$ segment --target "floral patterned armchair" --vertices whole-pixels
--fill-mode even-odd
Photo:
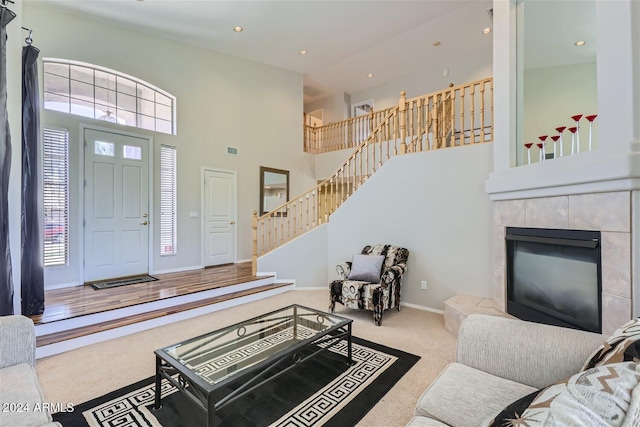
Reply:
[[[364,255],[383,256],[384,260],[381,266],[379,283],[365,280],[353,280],[352,269],[352,262],[341,263],[335,267],[341,279],[330,282],[330,312],[334,312],[336,301],[349,308],[373,310],[374,321],[376,325],[381,326],[383,310],[396,307],[399,311],[400,304],[401,286],[402,277],[406,269],[406,264],[409,254],[407,249],[391,245],[369,245],[364,247],[360,254]]]

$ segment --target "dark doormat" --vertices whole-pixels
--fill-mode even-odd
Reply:
[[[98,290],[112,288],[127,285],[148,282],[159,280],[153,276],[145,275],[138,276],[133,276],[108,280],[104,280],[84,283],[87,285],[90,285],[93,289]]]

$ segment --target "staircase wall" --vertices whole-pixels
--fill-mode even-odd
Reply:
[[[444,301],[458,292],[487,298],[492,295],[493,271],[491,267],[492,257],[492,206],[484,190],[484,182],[492,170],[493,143],[392,157],[330,217],[328,232],[328,280],[336,278],[335,265],[349,259],[366,244],[389,243],[409,248],[408,271],[403,281],[402,302],[442,311]],[[420,290],[420,280],[427,280],[428,290]]]
[[[258,271],[277,271],[279,279],[295,279],[297,289],[328,287],[328,282],[336,278],[335,265],[351,258],[367,244],[390,243],[405,247],[411,251],[407,273],[403,282],[402,302],[435,310],[442,310],[444,301],[458,292],[483,297],[491,297],[493,279],[492,258],[492,206],[484,190],[484,183],[492,169],[492,143],[473,146],[397,156],[390,159],[332,215],[329,222],[258,259]],[[426,291],[420,289],[420,280],[427,280],[428,287]]]
[[[327,268],[327,228],[329,224],[325,223],[287,243],[273,251],[266,254],[258,259],[258,272],[277,272],[277,279],[294,280],[297,288],[304,288],[327,287],[328,283]]]

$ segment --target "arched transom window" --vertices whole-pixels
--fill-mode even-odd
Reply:
[[[117,71],[91,64],[63,59],[43,58],[44,76],[44,108],[144,129],[170,134],[176,134],[176,97],[144,81]]]

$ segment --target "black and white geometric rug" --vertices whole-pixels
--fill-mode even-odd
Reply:
[[[322,352],[274,380],[270,381],[216,413],[216,426],[353,426],[365,415],[420,358],[414,355],[361,339],[353,336],[353,358],[356,365],[348,367],[345,360],[347,346],[344,340],[328,351]],[[162,410],[152,411],[154,396],[154,378],[148,378],[136,383],[74,407],[74,412],[53,414],[54,420],[59,422],[65,427],[149,426],[158,427],[192,427],[207,426],[204,412],[167,382],[163,380],[162,393]]]

